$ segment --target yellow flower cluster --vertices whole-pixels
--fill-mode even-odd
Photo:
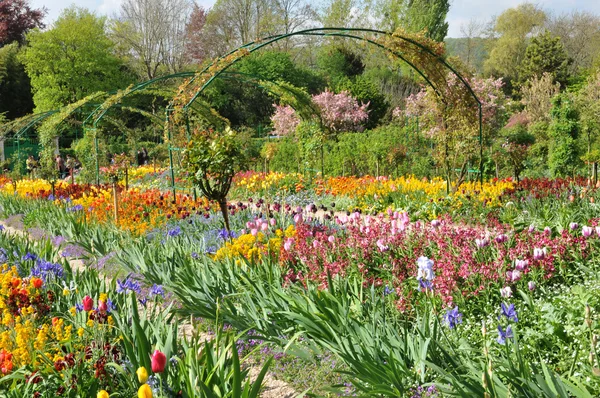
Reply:
[[[292,224],[284,231],[278,228],[273,235],[269,236],[263,232],[259,232],[255,235],[249,234],[244,234],[228,242],[215,253],[214,258],[218,260],[229,258],[230,259],[243,257],[249,261],[254,262],[258,261],[267,256],[277,257],[283,242],[283,238],[292,237],[296,233]]]

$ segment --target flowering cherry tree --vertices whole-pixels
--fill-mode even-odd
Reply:
[[[328,91],[326,91],[320,94],[312,96],[312,100],[321,115],[314,115],[320,117],[323,126],[331,134],[335,134],[348,131],[363,131],[364,127],[364,123],[368,120],[368,113],[367,109],[369,104],[361,104],[346,92],[342,92],[338,94]],[[295,132],[300,122],[300,118],[292,107],[285,105],[275,105],[275,112],[271,118],[273,125],[275,134],[285,136],[289,135]]]

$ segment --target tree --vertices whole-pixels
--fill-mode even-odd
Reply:
[[[573,176],[579,163],[577,143],[576,142],[579,130],[577,122],[578,116],[571,99],[568,95],[563,94],[555,97],[553,101],[553,106],[551,112],[551,121],[548,132],[550,138],[549,157],[549,168],[552,176]]]
[[[545,31],[544,33],[533,38],[527,48],[524,59],[520,67],[520,80],[521,84],[534,77],[540,78],[544,74],[548,74],[552,76],[554,81],[565,87],[569,74],[568,67],[571,62],[566,53],[559,37],[553,37],[549,31]]]
[[[185,52],[189,61],[196,64],[201,64],[206,58],[207,54],[206,45],[206,37],[204,29],[206,23],[207,13],[205,9],[194,3],[192,12],[186,27],[186,31]]]
[[[35,28],[43,28],[44,25],[42,21],[46,13],[46,9],[32,9],[29,5],[27,0],[0,0],[0,47],[10,43],[16,41],[22,44],[25,37],[26,32]]]
[[[85,9],[74,7],[64,10],[51,29],[45,32],[34,30],[27,34],[28,45],[19,56],[31,80],[36,111],[47,111],[74,102],[94,92],[111,90],[128,85],[128,77],[122,70],[122,63],[113,53],[114,44],[106,35],[105,18],[96,16]]]
[[[193,10],[193,2],[189,0],[174,0],[170,1],[152,0],[125,0],[121,6],[121,13],[118,19],[112,25],[112,34],[122,53],[133,57],[132,63],[138,71],[141,76],[152,79],[158,75],[159,69],[164,66],[168,72],[173,73],[181,71],[187,62],[185,49],[188,20]]]
[[[233,130],[228,129],[224,132],[204,131],[194,133],[184,152],[184,164],[192,179],[207,199],[216,201],[219,205],[224,219],[225,228],[230,231],[227,203],[227,197],[234,175],[240,171],[245,162],[243,150]]]
[[[448,24],[445,20],[450,7],[449,0],[408,0],[407,8],[401,20],[401,26],[404,26],[407,31],[415,33],[426,31],[425,35],[430,38],[439,42],[442,42],[446,36],[448,31]]]
[[[483,54],[482,54],[484,47],[482,43],[484,39],[482,37],[485,27],[483,23],[472,18],[467,24],[462,24],[460,30],[463,37],[461,49],[458,55],[467,65],[477,70],[481,70],[482,68]]]
[[[593,66],[594,61],[596,57],[600,52],[600,16],[584,11],[572,11],[574,12],[557,15],[550,17],[546,27],[555,37],[560,37],[567,55],[573,61],[569,66],[569,73],[574,74]]]
[[[550,73],[546,72],[539,76],[535,75],[521,87],[521,102],[525,107],[524,111],[531,123],[541,122],[550,122],[550,111],[552,107],[552,100],[560,91],[560,84],[553,82],[554,78]]]
[[[0,48],[0,114],[6,113],[7,119],[14,119],[25,115],[32,112],[33,108],[33,98],[31,92],[31,87],[30,80],[25,71],[23,64],[19,61],[18,56],[20,49],[19,44],[15,42]]]
[[[450,5],[448,0],[375,0],[373,16],[376,20],[376,24],[380,29],[393,32],[400,27],[409,32],[418,33],[425,31],[426,36],[439,42],[443,41],[447,34],[448,28],[448,24],[446,18]]]
[[[259,39],[275,31],[275,27],[274,23],[276,19],[275,8],[272,4],[272,0],[217,0],[208,13],[205,30],[211,44],[210,53],[216,56],[255,39]]]
[[[492,33],[497,38],[493,40],[490,55],[484,65],[486,71],[492,75],[504,77],[507,83],[515,82],[519,82],[519,73],[521,64],[525,56],[528,42],[528,37],[543,25],[546,20],[546,14],[538,7],[530,3],[523,3],[515,8],[511,8],[505,11],[496,18]]]
[[[598,164],[600,161],[600,71],[590,76],[584,86],[577,95],[577,106],[580,116],[580,122],[581,130],[585,133],[587,150],[584,160],[592,164],[592,177],[595,183],[598,178]]]
[[[448,188],[453,175],[456,175],[457,187],[463,182],[467,172],[469,164],[476,161],[479,154],[480,146],[492,140],[496,131],[504,124],[506,96],[502,92],[503,81],[499,79],[467,77],[466,80],[482,103],[483,142],[478,141],[478,112],[471,98],[449,96],[443,99],[430,88],[423,88],[420,92],[413,94],[406,99],[405,109],[396,109],[393,114],[397,117],[419,117],[419,122],[424,135],[434,141],[437,146],[433,156],[445,170]],[[448,74],[448,91],[459,91],[463,89],[462,83],[452,74]],[[456,102],[449,103],[448,99]]]

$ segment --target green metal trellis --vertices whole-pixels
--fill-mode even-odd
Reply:
[[[393,50],[374,40],[358,35],[357,33],[383,35],[402,40],[415,46],[421,51],[428,54],[454,74],[466,88],[478,106],[478,121],[480,156],[479,169],[480,181],[483,185],[483,140],[482,117],[482,104],[472,88],[456,69],[451,66],[444,58],[436,54],[429,48],[410,38],[388,32],[373,29],[357,28],[313,28],[285,34],[272,36],[245,44],[225,55],[209,65],[189,81],[186,87],[192,84],[197,77],[205,73],[219,61],[234,54],[239,50],[244,49],[251,53],[275,42],[295,36],[345,37],[364,41],[383,49],[405,62],[415,70],[440,97],[444,97],[437,87],[433,84],[421,69],[406,59],[403,54]],[[192,97],[182,108],[186,121],[186,128],[189,135],[189,119],[187,110],[208,86],[221,74],[234,64],[240,61],[242,57],[238,56],[213,73],[211,77],[198,89]],[[170,123],[170,116],[173,111],[173,101],[166,109],[166,123]],[[171,137],[170,124],[167,126],[169,141]]]

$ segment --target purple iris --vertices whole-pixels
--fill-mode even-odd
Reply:
[[[457,325],[462,323],[462,320],[463,314],[459,312],[458,307],[459,306],[456,306],[452,309],[448,309],[444,317],[444,320],[450,329],[452,329],[457,326]]]
[[[116,289],[117,293],[122,293],[126,294],[130,292],[134,292],[138,295],[141,291],[141,285],[136,281],[129,276],[123,281],[119,280],[117,280],[117,287]]]
[[[511,339],[513,338],[513,334],[511,326],[507,326],[506,331],[504,331],[500,325],[498,327],[498,331],[499,335],[497,339],[498,343],[504,345],[506,341],[506,339]]]
[[[153,284],[149,290],[150,294],[152,295],[164,297],[165,291],[164,293],[164,288],[160,285]]]
[[[501,303],[501,316],[503,315],[504,316],[510,320],[514,322],[518,322],[518,320],[517,313],[515,309],[514,304],[511,304],[507,306],[505,303]]]

